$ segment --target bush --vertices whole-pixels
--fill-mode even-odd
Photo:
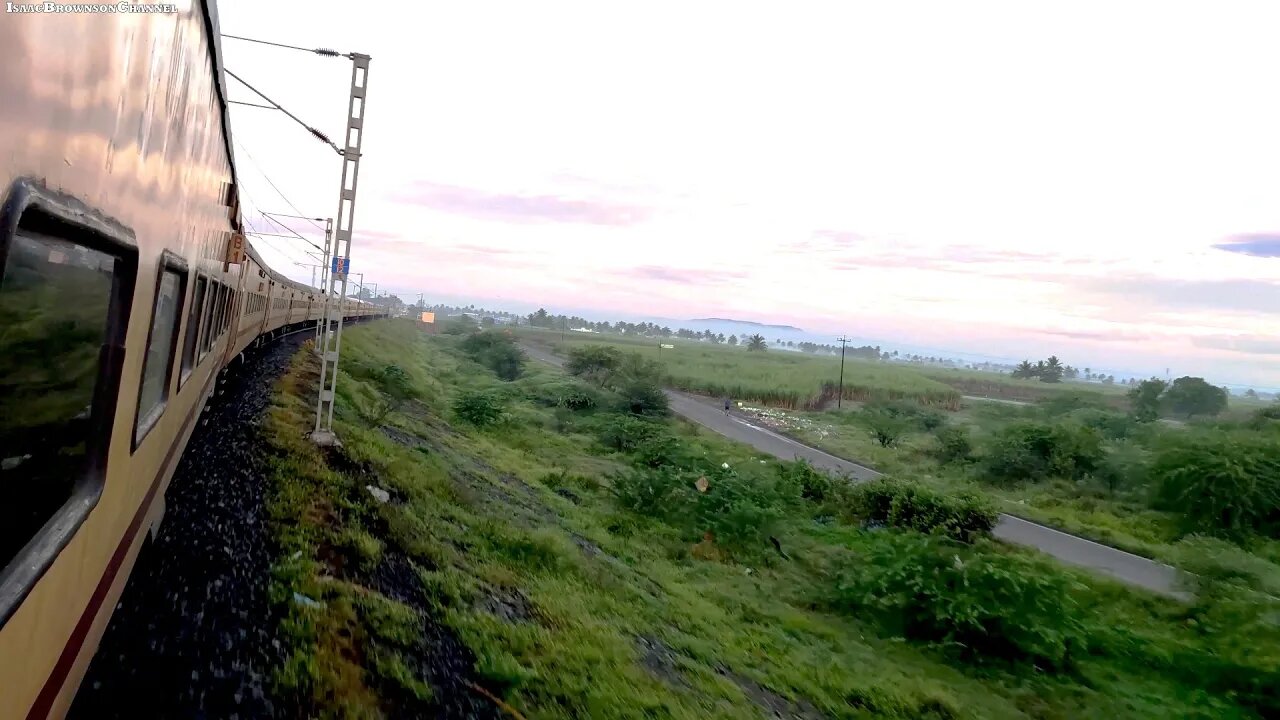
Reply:
[[[651,421],[627,415],[611,415],[606,418],[599,428],[599,436],[602,443],[607,447],[613,450],[623,452],[634,452],[643,442],[656,435],[665,432],[665,428],[661,425]]]
[[[621,399],[621,408],[634,415],[650,417],[658,417],[668,415],[670,411],[667,396],[659,386],[650,380],[642,378],[631,378],[617,389]]]
[[[985,469],[994,480],[1006,482],[1037,481],[1052,477],[1080,480],[1094,472],[1102,461],[1104,454],[1100,435],[1094,429],[1072,424],[1049,424],[1033,422],[1019,422],[1006,427],[997,434],[986,452]]]
[[[792,462],[784,462],[776,465],[780,483],[793,486],[801,498],[816,503],[822,503],[835,496],[836,483],[847,483],[847,480],[836,480],[829,474],[813,467],[807,460],[799,459]]]
[[[611,477],[611,490],[619,505],[632,512],[653,517],[668,517],[675,515],[686,486],[692,485],[694,478],[677,468],[667,466],[658,468],[636,469],[617,474]]]
[[[886,479],[881,479],[860,484],[852,488],[850,512],[856,517],[869,521],[930,534],[939,534],[965,542],[971,542],[980,536],[989,534],[998,517],[998,512],[988,499],[972,493],[961,493],[953,496],[944,494],[922,485]]]
[[[748,550],[761,548],[789,510],[801,501],[795,486],[767,477],[744,477],[732,468],[718,467],[704,475],[708,481],[706,493],[692,490],[693,526],[698,533],[710,532],[716,544],[731,550]]]
[[[857,563],[843,572],[837,581],[836,594],[838,605],[850,612],[872,611],[886,627],[908,639],[939,644],[972,662],[991,657],[1029,661],[1045,669],[1060,670],[1068,667],[1085,639],[1077,608],[1069,594],[1068,574],[1038,558],[1000,553],[988,546],[966,547],[941,538],[911,533],[885,533]]]
[[[1106,450],[1104,457],[1093,473],[1093,477],[1113,495],[1118,491],[1145,485],[1148,477],[1150,460],[1149,455],[1143,448],[1132,441],[1117,444]]]
[[[479,328],[472,319],[466,316],[460,315],[449,319],[445,324],[443,332],[447,335],[463,335],[474,332]]]
[[[598,402],[596,396],[592,393],[582,388],[573,388],[559,397],[559,406],[574,411],[582,411],[591,409],[597,406]]]
[[[881,407],[868,407],[862,411],[860,418],[872,435],[882,447],[892,447],[897,444],[898,440],[911,429],[911,421],[906,417],[887,408]]]
[[[1096,409],[1085,409],[1072,412],[1069,416],[1069,420],[1083,426],[1097,431],[1102,437],[1112,440],[1121,440],[1130,437],[1134,432],[1138,423],[1134,417],[1120,413]]]
[[[966,428],[957,426],[945,426],[937,429],[936,436],[938,443],[934,453],[941,463],[960,463],[967,462],[972,459],[973,447],[969,432]]]
[[[622,364],[622,354],[617,348],[600,345],[591,345],[583,347],[570,349],[564,366],[566,371],[573,375],[586,377],[595,381],[599,384],[603,384],[610,374],[617,370]]]
[[[463,351],[474,360],[492,370],[500,379],[511,381],[521,377],[525,360],[524,352],[515,344],[514,339],[505,333],[496,331],[484,331],[469,335],[460,345]]]
[[[664,466],[681,466],[683,457],[681,441],[675,437],[664,432],[652,434],[636,443],[633,452],[633,461],[639,465],[654,468]]]
[[[486,427],[497,423],[503,417],[503,408],[501,402],[491,394],[483,392],[467,392],[458,397],[453,406],[454,413],[461,419],[478,427]]]
[[[1158,507],[1179,513],[1187,530],[1238,537],[1254,531],[1280,538],[1280,449],[1275,442],[1260,434],[1215,432],[1188,437],[1160,452],[1152,465],[1151,476],[1157,487],[1156,503]]]

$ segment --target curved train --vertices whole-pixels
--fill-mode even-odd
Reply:
[[[322,319],[325,295],[274,272],[244,240],[231,143],[216,9],[197,0],[170,13],[90,12],[7,14],[0,27],[0,203],[0,573],[0,719],[64,716],[118,600],[147,531],[163,516],[163,494],[219,374],[247,349],[283,334],[316,326]],[[382,315],[376,306],[343,298],[340,313],[351,321]]]

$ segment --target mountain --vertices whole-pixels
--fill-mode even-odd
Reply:
[[[704,318],[690,320],[687,322],[694,323],[720,323],[747,326],[749,327],[798,332],[805,332],[800,328],[787,325],[780,325],[766,324],[749,321],[719,318]]]

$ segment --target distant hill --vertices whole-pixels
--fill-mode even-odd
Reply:
[[[745,321],[733,319],[717,318],[703,318],[687,321],[693,323],[725,323],[760,328],[800,332],[805,332],[800,328],[787,325],[780,325],[766,324],[749,321]]]

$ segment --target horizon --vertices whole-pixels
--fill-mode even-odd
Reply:
[[[717,321],[712,318],[677,318],[649,316],[634,313],[608,314],[589,308],[558,309],[525,302],[513,303],[493,298],[453,297],[449,298],[424,298],[425,304],[463,308],[472,305],[481,310],[510,313],[525,318],[540,308],[552,315],[576,316],[592,322],[606,321],[647,322],[668,326],[674,331],[681,328],[692,330],[709,329],[710,325],[697,326],[692,323]],[[1002,356],[946,348],[897,344],[880,338],[857,336],[849,336],[851,346],[862,344],[881,347],[881,351],[899,351],[903,354],[918,354],[967,363],[985,362],[1002,365],[1015,365],[1025,359],[1033,363],[1056,353],[1049,352],[1043,356]],[[1151,378],[1172,379],[1193,373],[1179,372],[1175,366],[1139,369],[1118,367],[1085,359],[1059,357],[1063,364],[1115,376],[1118,383],[1131,377],[1140,380]],[[1251,383],[1239,383],[1209,375],[1199,375],[1213,384],[1233,391],[1251,389],[1261,393],[1280,395],[1280,387]],[[813,331],[805,327],[796,327],[787,339],[837,346],[838,333],[829,335]],[[762,324],[749,319],[721,318],[720,322],[753,325]],[[405,300],[406,292],[389,291],[411,306],[416,300]],[[776,335],[764,335],[772,347]]]
[[[288,43],[368,52],[372,58],[352,270],[379,284],[442,296],[499,296],[613,315],[751,318],[757,322],[1000,357],[1086,357],[1106,368],[1166,368],[1239,386],[1280,387],[1280,180],[1280,100],[1274,96],[1268,33],[1280,11],[1269,2],[1202,8],[1091,3],[1048,9],[1005,2],[919,7],[799,2],[781,13],[731,3],[656,3],[625,10],[582,3],[430,7],[398,8],[393,22],[330,2],[220,2],[222,31]],[[256,231],[273,231],[261,211],[331,216],[338,183],[336,159],[280,114],[233,105],[231,123],[247,221]],[[226,65],[300,117],[331,134],[344,116],[349,67],[286,51],[224,39]],[[297,242],[251,237],[269,263],[303,283],[310,277]],[[229,80],[231,99],[257,101],[244,87]],[[317,233],[303,221],[283,221],[311,239]]]

